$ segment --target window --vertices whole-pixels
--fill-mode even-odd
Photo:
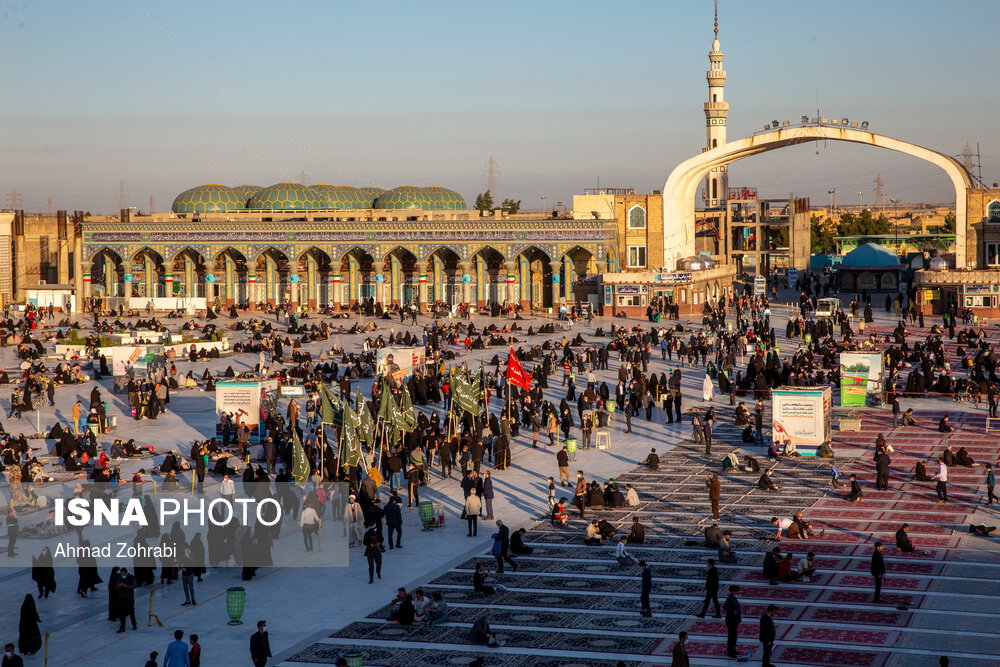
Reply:
[[[629,268],[641,268],[646,266],[646,246],[628,246],[629,262]]]
[[[628,229],[646,229],[646,214],[644,209],[640,206],[635,206],[629,211],[628,218]]]
[[[717,139],[713,139],[712,142],[712,148],[716,148],[718,144],[717,141]]]
[[[987,216],[990,223],[1000,223],[1000,200],[994,200],[988,205],[987,212]]]
[[[712,194],[711,198],[713,199],[717,199],[718,197],[717,191],[718,189],[718,183],[717,179],[713,179],[712,182]]]
[[[993,266],[1000,265],[1000,242],[989,242],[985,243],[986,261],[987,266]]]
[[[646,295],[617,295],[618,301],[618,306],[623,307],[633,306],[634,307],[641,307],[646,305]]]

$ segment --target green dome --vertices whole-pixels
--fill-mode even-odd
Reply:
[[[466,210],[466,204],[463,197],[456,192],[439,186],[426,186],[424,189],[432,194],[439,203],[438,209],[443,210]]]
[[[866,243],[845,254],[839,266],[845,268],[898,267],[900,263],[898,256],[881,245],[873,243]]]
[[[282,182],[263,189],[251,197],[247,204],[247,208],[255,210],[313,210],[323,208],[325,200],[318,192],[298,183]]]
[[[356,188],[351,186],[343,185],[316,184],[308,188],[317,193],[317,197],[321,202],[323,208],[342,210],[352,210],[369,207],[369,202],[365,201]]]
[[[179,194],[172,203],[171,210],[175,213],[218,213],[245,209],[246,200],[240,191],[220,184],[206,184],[185,191]]]
[[[439,203],[434,193],[420,187],[409,185],[404,185],[379,195],[374,202],[373,208],[387,210],[417,209],[422,210],[435,210]]]
[[[368,186],[357,189],[361,199],[364,204],[364,208],[373,208],[374,200],[386,191],[382,188],[371,186]]]
[[[255,184],[243,184],[245,185],[234,186],[233,190],[240,193],[243,198],[245,204],[255,194],[263,189],[263,187]]]

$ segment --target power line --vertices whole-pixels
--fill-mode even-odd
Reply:
[[[497,177],[499,174],[499,163],[491,156],[486,165],[485,173],[487,177],[487,183],[486,188],[491,197],[495,200],[496,196],[496,191]]]
[[[13,189],[8,193],[7,198],[8,208],[14,210],[20,210],[22,203],[22,198],[20,193],[15,189]]]

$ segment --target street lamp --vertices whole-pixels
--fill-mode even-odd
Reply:
[[[542,203],[542,211],[544,215],[545,209],[545,202],[547,198],[547,196],[543,195],[541,196],[540,196]]]
[[[894,225],[895,241],[897,248],[897,253],[899,248],[898,243],[898,211],[897,207],[900,202],[899,199],[890,197],[890,201],[894,207]]]
[[[863,191],[859,191],[858,193],[859,197],[859,215],[861,214],[860,213],[863,209]]]

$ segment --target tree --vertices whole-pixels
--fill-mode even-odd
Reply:
[[[945,215],[943,225],[940,229],[940,233],[947,234],[954,234],[956,231],[956,217],[954,213],[950,212]]]
[[[835,249],[833,223],[830,218],[821,219],[819,216],[814,215],[811,219],[811,251],[815,254],[832,254]]]
[[[493,210],[494,206],[493,198],[491,193],[488,191],[477,195],[475,204],[475,208],[481,212]]]
[[[518,213],[521,204],[521,200],[513,200],[508,198],[503,201],[501,205],[501,209],[506,213],[510,214],[514,214]]]

